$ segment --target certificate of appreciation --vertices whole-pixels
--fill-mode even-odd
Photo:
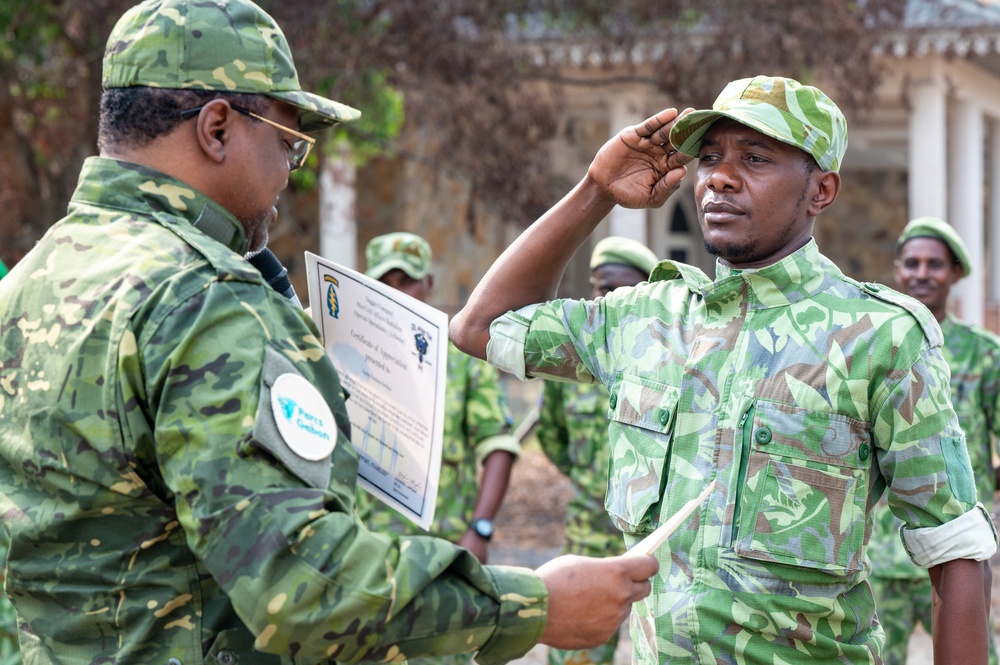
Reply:
[[[351,440],[359,455],[358,484],[426,530],[433,520],[439,482],[442,443],[448,339],[446,314],[389,286],[306,251],[309,301],[313,318],[321,332],[325,350],[338,371],[347,396],[346,406],[352,429]]]

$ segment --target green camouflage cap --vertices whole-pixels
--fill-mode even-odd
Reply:
[[[934,217],[920,217],[912,220],[906,225],[897,242],[897,251],[909,240],[918,237],[926,237],[933,238],[943,241],[948,247],[962,268],[963,276],[967,276],[972,272],[972,268],[967,249],[954,227],[942,219]]]
[[[631,266],[648,276],[659,261],[655,254],[647,247],[638,241],[629,238],[616,236],[608,236],[597,243],[591,256],[590,265],[591,270],[606,264],[618,264]]]
[[[703,136],[715,121],[723,117],[730,118],[766,135],[799,148],[812,155],[819,166],[826,171],[838,171],[847,147],[847,120],[833,101],[817,88],[803,85],[791,79],[779,77],[758,76],[729,83],[715,101],[712,110],[697,110],[677,120],[670,132],[670,142],[680,153],[693,157],[698,156]]]
[[[411,278],[419,280],[427,275],[431,268],[431,248],[425,240],[415,234],[404,232],[395,232],[373,238],[366,247],[366,275],[375,279],[379,279],[392,269],[401,269]]]
[[[358,118],[361,112],[348,106],[301,90],[288,43],[274,19],[249,0],[147,0],[127,11],[117,23],[108,40],[104,57],[102,82],[105,89],[144,86],[177,89],[213,90],[265,95],[300,108],[299,130],[312,131]]]

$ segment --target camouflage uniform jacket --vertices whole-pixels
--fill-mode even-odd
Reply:
[[[238,220],[190,187],[142,166],[93,157],[86,162],[67,217],[55,225],[0,286],[0,513],[10,540],[6,590],[18,611],[25,662],[293,664],[395,659],[431,652],[480,650],[480,662],[500,663],[527,652],[544,630],[547,602],[544,586],[532,571],[481,566],[464,550],[432,537],[396,539],[364,530],[355,512],[356,454],[348,440],[349,427],[339,380],[307,316],[271,289],[241,255],[247,241]],[[316,450],[295,451],[312,422],[312,437],[329,442],[326,457],[310,460]]]
[[[520,445],[511,433],[512,417],[500,383],[499,372],[487,363],[464,353],[449,342],[441,471],[438,496],[431,533],[457,543],[470,527],[479,490],[479,462],[495,451],[507,451],[516,456],[520,454]],[[420,527],[362,491],[358,500],[362,516],[373,530],[416,535],[424,532]]]
[[[1000,432],[1000,340],[991,332],[962,321],[949,314],[940,322],[944,341],[942,353],[951,371],[951,393],[953,403],[966,438],[968,452],[975,479],[979,500],[992,512],[996,487],[993,462],[994,440]],[[876,510],[876,522],[872,537],[870,552],[874,576],[896,579],[925,579],[928,572],[913,565],[899,537],[901,523],[881,499]]]
[[[536,433],[542,451],[572,483],[573,492],[567,506],[564,552],[588,556],[606,556],[623,553],[625,549],[622,534],[610,519],[604,507],[604,498],[607,490],[609,462],[608,429],[608,413],[609,397],[606,389],[601,384],[573,384],[546,380],[542,390],[542,400]]]
[[[962,434],[949,400],[948,371],[940,353],[940,330],[925,308],[889,289],[848,279],[810,243],[790,256],[759,270],[735,271],[720,263],[714,283],[696,268],[667,261],[655,268],[648,284],[619,289],[596,301],[557,301],[529,306],[496,319],[491,328],[489,360],[517,376],[541,375],[604,383],[609,388],[611,465],[606,507],[631,547],[714,481],[717,489],[657,552],[661,566],[650,596],[633,607],[631,627],[636,663],[774,663],[817,662],[876,663],[883,637],[875,616],[866,552],[873,504],[888,484],[891,508],[910,526],[934,527],[913,532],[918,552],[937,552],[947,527],[972,524],[965,536],[978,557],[988,557],[995,549],[995,534],[985,510],[978,507]]]

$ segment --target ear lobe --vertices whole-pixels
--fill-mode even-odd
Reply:
[[[832,204],[838,196],[841,182],[839,173],[834,171],[818,171],[813,174],[815,190],[808,206],[808,213],[813,217],[817,217],[821,212]]]

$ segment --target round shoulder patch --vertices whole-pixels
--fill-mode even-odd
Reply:
[[[287,373],[279,376],[274,382],[271,389],[271,404],[278,431],[289,449],[301,458],[312,461],[317,461],[327,458],[335,449],[337,438],[337,429],[334,417],[328,405],[319,392],[310,382],[298,374]]]

